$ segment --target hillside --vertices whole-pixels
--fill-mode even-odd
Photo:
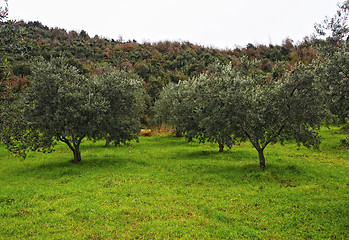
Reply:
[[[175,42],[167,41],[152,43],[139,43],[134,40],[125,41],[121,38],[116,40],[104,38],[97,36],[91,37],[83,30],[79,32],[55,28],[49,28],[39,22],[22,22],[9,22],[1,23],[2,32],[0,38],[3,39],[0,50],[0,54],[8,59],[12,69],[12,74],[16,76],[23,76],[30,75],[27,62],[33,57],[42,56],[47,59],[58,56],[64,56],[68,58],[70,63],[86,74],[97,74],[101,72],[103,64],[109,64],[120,69],[133,70],[140,75],[151,88],[160,88],[170,82],[177,82],[202,73],[208,65],[218,60],[224,63],[231,62],[235,65],[239,58],[244,57],[261,60],[260,69],[265,72],[272,73],[277,71],[276,64],[281,61],[291,65],[301,61],[308,63],[314,59],[317,53],[309,39],[294,46],[292,39],[285,39],[284,43],[280,46],[268,45],[270,46],[260,45],[256,46],[250,43],[243,48],[220,50],[193,44],[189,42]],[[147,91],[156,98],[156,89]]]

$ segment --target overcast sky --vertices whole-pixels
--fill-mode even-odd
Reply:
[[[148,41],[153,42],[161,40],[172,40],[187,41],[201,45],[222,48],[234,48],[238,46],[245,47],[248,43],[259,44],[281,44],[284,39],[288,37],[297,42],[314,33],[313,23],[324,21],[325,16],[333,16],[337,9],[337,3],[341,0],[211,0],[100,0],[96,1],[84,0],[9,0],[9,18],[14,20],[39,21],[50,27],[59,27],[68,30],[86,30],[91,37],[97,34],[104,37],[118,39],[120,35],[126,40],[136,40],[140,42]]]

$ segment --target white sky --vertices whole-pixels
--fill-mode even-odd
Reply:
[[[289,37],[297,42],[314,33],[313,25],[324,20],[326,15],[332,17],[338,8],[337,3],[345,0],[216,0],[212,1],[206,0],[100,0],[96,1],[84,0],[9,0],[9,19],[31,21],[39,21],[49,27],[59,27],[68,30],[86,30],[92,38],[95,35],[117,39],[122,36],[124,40],[136,40],[140,42],[148,41],[153,42],[161,40],[172,40],[187,41],[201,45],[222,48],[234,48],[238,46],[245,47],[248,43],[259,44],[281,44],[284,39]]]

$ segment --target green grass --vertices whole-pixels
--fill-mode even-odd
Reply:
[[[81,164],[73,164],[68,161],[72,159],[72,154],[65,145],[58,145],[55,152],[48,154],[32,153],[25,161],[15,158],[7,153],[3,145],[0,146],[0,239],[179,239],[246,239],[250,238],[271,239],[349,239],[349,153],[348,149],[338,147],[340,139],[345,137],[338,133],[338,128],[322,129],[323,143],[319,150],[308,149],[289,143],[284,146],[277,144],[268,146],[265,152],[267,168],[263,171],[259,167],[257,152],[247,143],[234,147],[225,153],[218,153],[218,146],[211,144],[188,143],[183,139],[178,139],[171,136],[149,137],[141,137],[139,143],[134,142],[127,146],[104,148],[102,142],[83,142]]]

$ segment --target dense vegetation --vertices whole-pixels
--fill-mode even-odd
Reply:
[[[231,63],[235,66],[241,57],[247,57],[251,60],[256,59],[260,60],[259,70],[270,73],[275,77],[281,74],[279,64],[283,62],[290,66],[300,61],[310,63],[317,55],[317,51],[313,46],[314,42],[319,43],[316,39],[307,39],[295,46],[291,39],[286,39],[282,46],[272,45],[266,46],[249,44],[245,47],[232,50],[228,49],[224,50],[205,47],[185,42],[172,42],[168,41],[153,43],[138,43],[134,41],[129,41],[108,39],[97,36],[90,38],[85,31],[78,32],[55,28],[49,28],[38,22],[13,22],[9,21],[1,23],[1,39],[0,54],[7,59],[11,73],[11,77],[13,81],[27,80],[31,75],[31,68],[27,62],[34,57],[43,56],[47,61],[53,57],[65,57],[69,59],[69,63],[79,69],[81,73],[88,75],[101,74],[106,63],[121,70],[134,71],[144,80],[149,99],[148,104],[152,104],[159,94],[162,88],[170,82],[176,83],[181,80],[187,80],[191,77],[196,76],[205,71],[209,65],[217,61],[225,64]]]

